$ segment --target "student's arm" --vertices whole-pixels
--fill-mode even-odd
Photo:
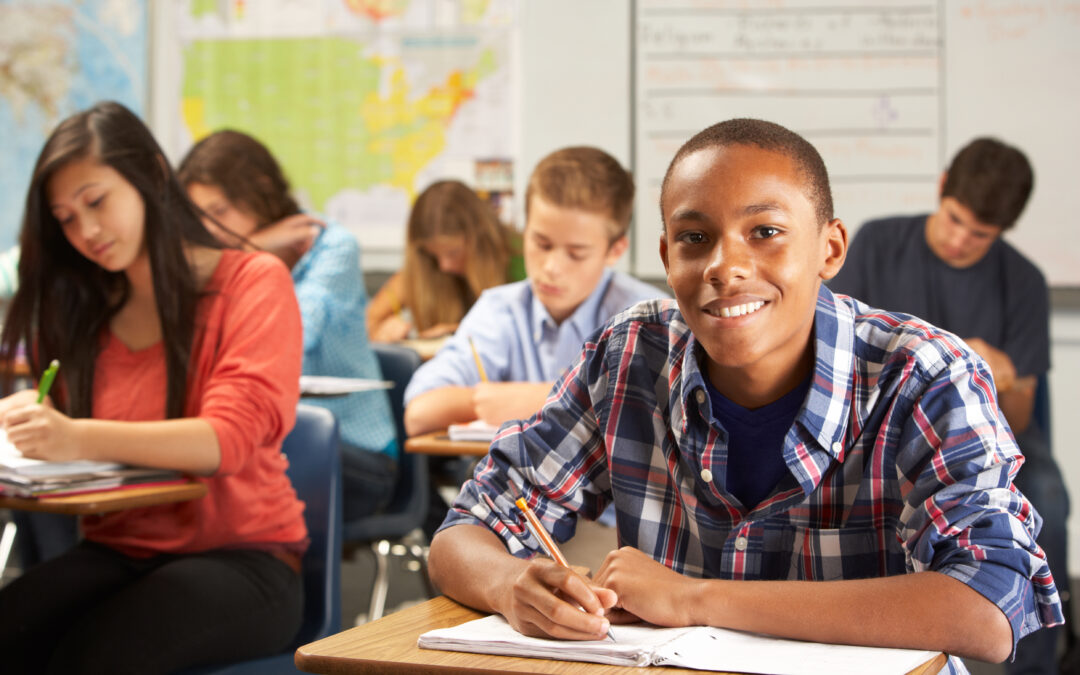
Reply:
[[[462,320],[458,331],[446,341],[434,357],[417,370],[405,391],[405,422],[407,434],[412,435],[446,427],[450,424],[473,421],[478,418],[474,395],[481,380],[474,353],[478,354],[490,382],[506,383],[517,380],[522,374],[513,365],[514,355],[532,347],[523,345],[523,339],[529,338],[528,332],[516,323],[511,304],[519,301],[516,295],[485,291]]]
[[[617,607],[628,615],[612,617],[614,621],[638,618],[664,626],[710,625],[809,641],[934,650],[999,663],[1010,655],[1013,630],[1000,608],[960,581],[934,571],[880,578],[837,581],[739,581],[690,578],[673,572],[638,550],[626,547],[610,554],[595,577],[595,583],[613,591],[619,597]]]
[[[498,426],[511,419],[528,419],[541,409],[551,390],[554,382],[488,382],[476,385],[473,390],[473,413],[475,417],[493,425]]]
[[[361,270],[359,245],[352,235],[337,226],[325,231],[316,248],[310,252],[311,257],[302,276],[295,281],[295,290],[301,314],[304,354],[310,354],[319,347],[322,337],[329,327],[352,321],[353,317],[343,314],[356,312],[362,307],[366,298]]]
[[[55,461],[90,460],[114,462],[175,470],[198,475],[211,475],[218,469],[221,455],[217,437],[212,426],[204,420],[193,418],[159,421],[133,422],[84,419],[72,419],[47,405],[31,403],[10,409],[2,418],[10,440],[25,457]]]
[[[404,280],[400,271],[392,275],[383,285],[371,300],[366,311],[367,328],[371,340],[389,342],[401,340],[407,337],[412,325],[401,318],[400,313],[404,295]]]
[[[452,424],[469,422],[477,419],[473,402],[473,387],[445,386],[422,393],[409,401],[405,409],[404,422],[406,432],[410,437],[445,428]]]
[[[321,230],[326,225],[323,221],[308,214],[300,213],[282,219],[255,232],[248,237],[248,241],[258,249],[273,253],[287,249],[292,251],[299,255],[303,255],[312,245]]]
[[[1029,426],[1034,406],[1036,380],[1034,376],[1017,377],[1017,371],[1010,357],[1003,351],[978,338],[968,338],[964,340],[987,363],[993,375],[1001,409],[1014,433],[1022,432]]]

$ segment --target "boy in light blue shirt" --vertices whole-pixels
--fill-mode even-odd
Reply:
[[[497,426],[508,420],[528,418],[541,407],[555,381],[578,356],[586,338],[617,313],[638,301],[665,296],[659,289],[610,268],[628,248],[627,235],[634,193],[633,178],[613,157],[594,147],[571,147],[554,152],[540,161],[530,178],[526,193],[526,225],[523,243],[527,280],[485,290],[460,324],[456,333],[434,358],[418,369],[406,391],[405,425],[410,436],[478,419]],[[470,340],[483,364],[488,382],[481,381]]]

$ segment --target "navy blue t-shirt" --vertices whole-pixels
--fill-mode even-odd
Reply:
[[[915,315],[962,338],[978,337],[1007,354],[1014,364],[1018,376],[1040,375],[1050,368],[1049,330],[1049,290],[1039,269],[999,236],[984,257],[969,268],[955,269],[935,255],[925,240],[926,214],[874,220],[861,226],[852,242],[842,269],[828,284],[831,290],[852,296],[876,308]]]
[[[747,510],[752,510],[770,494],[788,472],[783,456],[784,439],[800,410],[809,390],[811,380],[810,375],[791,391],[772,403],[753,410],[742,407],[726,398],[705,378],[712,405],[712,414],[728,434],[727,446],[726,490],[741,502]]]

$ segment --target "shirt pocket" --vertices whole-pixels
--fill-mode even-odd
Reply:
[[[809,528],[788,526],[780,529],[767,556],[763,569],[768,578],[779,579],[823,581],[884,576],[889,573],[888,560],[891,554],[881,549],[879,533],[873,528],[864,527],[848,528]],[[901,572],[903,567],[901,554]]]

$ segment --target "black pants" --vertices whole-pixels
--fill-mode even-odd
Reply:
[[[299,576],[287,565],[268,553],[248,550],[221,550],[189,555],[161,555],[146,559],[131,558],[105,547],[84,541],[67,553],[30,570],[0,590],[0,656],[6,673],[167,673],[192,665],[226,662],[274,654],[286,647],[299,629],[302,611],[302,586]]]

